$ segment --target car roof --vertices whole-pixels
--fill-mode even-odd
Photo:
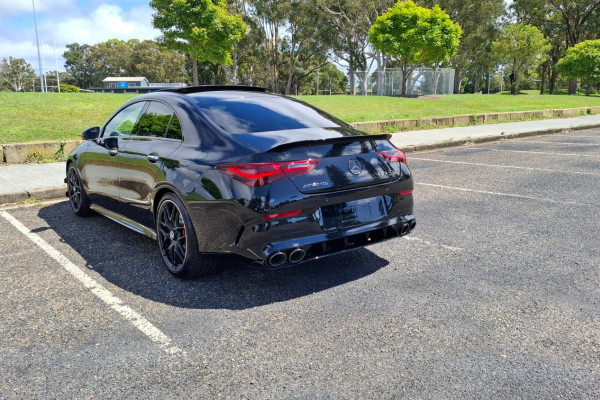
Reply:
[[[202,86],[195,86],[179,88],[173,88],[161,90],[160,92],[172,92],[184,94],[195,94],[211,92],[228,92],[230,91],[245,92],[266,93],[268,89],[261,87],[238,85],[204,85]]]

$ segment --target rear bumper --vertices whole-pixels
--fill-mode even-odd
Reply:
[[[239,254],[245,257],[257,261],[267,267],[284,267],[302,262],[327,256],[396,238],[410,233],[416,226],[416,220],[412,214],[381,222],[373,223],[333,233],[315,235],[275,242],[249,249]]]

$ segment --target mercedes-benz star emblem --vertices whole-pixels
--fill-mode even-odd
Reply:
[[[361,173],[362,169],[362,167],[358,160],[353,158],[349,160],[349,171],[354,175],[358,175]]]

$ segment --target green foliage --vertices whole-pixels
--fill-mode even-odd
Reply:
[[[404,78],[408,75],[410,65],[426,65],[436,67],[441,63],[449,60],[456,52],[462,32],[460,26],[450,20],[448,14],[435,5],[432,9],[420,7],[410,1],[398,2],[384,14],[377,18],[369,33],[369,39],[374,48],[394,58],[400,62],[403,75],[402,94],[406,94],[406,82]]]
[[[63,55],[66,61],[65,66],[69,75],[68,82],[84,88],[101,87],[103,79],[109,76],[144,76],[151,82],[187,82],[189,78],[185,69],[185,56],[168,50],[154,41],[148,40],[141,41],[134,39],[126,41],[112,39],[105,42],[95,44],[91,46],[72,43],[67,45],[68,50]]]
[[[510,65],[513,84],[512,83],[511,92],[516,95],[519,90],[519,82],[525,74],[532,68],[542,63],[547,58],[547,52],[551,49],[551,45],[538,28],[530,25],[518,24],[508,25],[502,33],[498,40],[492,43],[492,50],[494,54],[500,62]]]
[[[63,93],[79,93],[79,89],[77,86],[66,84],[60,84],[60,92]],[[57,92],[59,92],[58,91],[57,87],[54,91]]]
[[[90,56],[92,46],[85,44],[81,45],[75,42],[66,45],[68,50],[63,53],[63,57],[65,58],[65,67],[68,73],[71,75],[75,85],[82,88],[87,88],[92,87],[95,79],[98,79],[99,74],[96,70],[93,60]],[[99,82],[97,84],[93,86],[99,86]]]
[[[448,60],[456,51],[462,31],[458,25],[451,21],[448,15],[437,6],[430,9],[420,7],[409,1],[399,2],[378,18],[369,33],[369,39],[375,48],[408,64],[416,64],[435,65]]]
[[[224,0],[151,0],[150,5],[156,12],[153,16],[153,26],[162,32],[161,42],[165,44],[168,48],[188,54],[195,61],[207,61],[220,65],[230,65],[232,61],[231,56],[235,43],[240,40],[245,31],[246,27],[240,16],[227,14]],[[195,74],[193,83],[197,83],[197,74]]]
[[[600,40],[588,40],[580,43],[568,49],[565,57],[559,60],[557,66],[558,72],[570,78],[578,78],[589,84],[600,82]]]
[[[31,65],[21,58],[17,58],[9,57],[9,59],[3,58],[0,64],[0,90],[9,90],[18,92],[25,91],[33,82],[37,78]]]

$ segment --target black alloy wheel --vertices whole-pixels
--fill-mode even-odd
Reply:
[[[81,216],[87,216],[90,212],[90,202],[83,188],[81,178],[77,169],[74,165],[70,165],[67,175],[67,185],[68,191],[67,193],[71,207],[75,214]]]
[[[161,200],[159,204],[156,216],[157,226],[157,241],[164,262],[169,272],[175,276],[188,278],[207,274],[215,271],[215,265],[208,258],[204,257],[199,253],[196,235],[190,218],[181,200],[172,193],[168,193]]]

